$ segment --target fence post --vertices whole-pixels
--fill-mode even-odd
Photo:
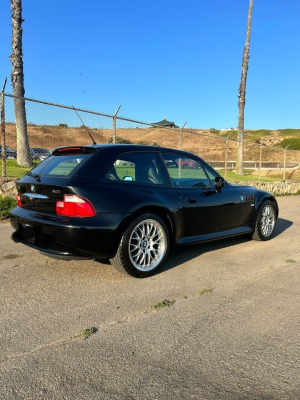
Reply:
[[[259,181],[261,181],[261,172],[262,156],[262,149],[263,143],[264,143],[266,139],[265,139],[261,142],[260,147],[260,152],[259,167]]]
[[[180,127],[179,136],[179,149],[182,150],[182,131],[187,122],[187,120],[181,128]],[[179,160],[179,178],[181,178],[181,157]]]
[[[182,150],[182,131],[187,122],[187,120],[181,128],[180,127],[179,138],[179,149]]]
[[[116,118],[119,111],[121,107],[121,105],[120,105],[115,113],[113,117],[113,144],[117,143],[116,142]]]
[[[226,138],[225,156],[225,181],[227,178],[227,170],[228,154],[228,140],[230,136],[233,132],[232,130]]]
[[[283,175],[283,179],[285,182],[286,176],[286,156],[287,148],[291,145],[289,144],[284,150],[284,162]]]
[[[1,104],[1,138],[2,150],[1,154],[2,164],[2,177],[6,177],[6,160],[5,147],[6,143],[5,130],[5,99],[4,92],[7,80],[7,78],[5,78],[3,86],[0,94],[1,100],[0,98]]]

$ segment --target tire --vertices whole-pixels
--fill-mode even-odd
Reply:
[[[164,221],[158,215],[151,213],[144,213],[133,220],[126,229],[121,240],[116,254],[114,258],[110,259],[111,263],[119,272],[139,278],[143,278],[151,276],[159,269],[166,258],[169,250],[169,245],[170,241],[168,229]]]
[[[261,206],[258,212],[255,223],[255,228],[251,236],[252,239],[260,241],[265,241],[270,240],[273,236],[275,231],[276,223],[276,213],[274,205],[271,201],[267,200]]]

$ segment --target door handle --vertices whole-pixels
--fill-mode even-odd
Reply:
[[[188,202],[193,203],[197,202],[197,197],[187,197],[184,199]]]

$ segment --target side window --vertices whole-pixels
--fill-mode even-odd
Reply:
[[[211,171],[211,170],[207,168],[204,165],[202,166],[203,168],[206,172],[209,178],[213,183],[215,179],[215,178],[220,175],[216,174],[218,173],[213,173],[213,171]]]
[[[173,186],[180,188],[212,188],[211,183],[201,165],[199,162],[191,158],[184,157],[174,154],[167,153],[163,153],[162,155],[170,177],[172,182]]]
[[[159,157],[156,153],[138,152],[123,153],[111,164],[105,176],[104,180],[109,181],[118,181],[156,185],[163,185],[167,184],[164,175],[164,171],[161,170]]]

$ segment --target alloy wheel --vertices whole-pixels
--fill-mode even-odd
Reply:
[[[129,256],[132,263],[139,271],[150,271],[159,265],[165,254],[167,249],[166,242],[166,235],[163,228],[158,221],[151,219],[147,219],[138,223],[132,231],[129,241]]]

